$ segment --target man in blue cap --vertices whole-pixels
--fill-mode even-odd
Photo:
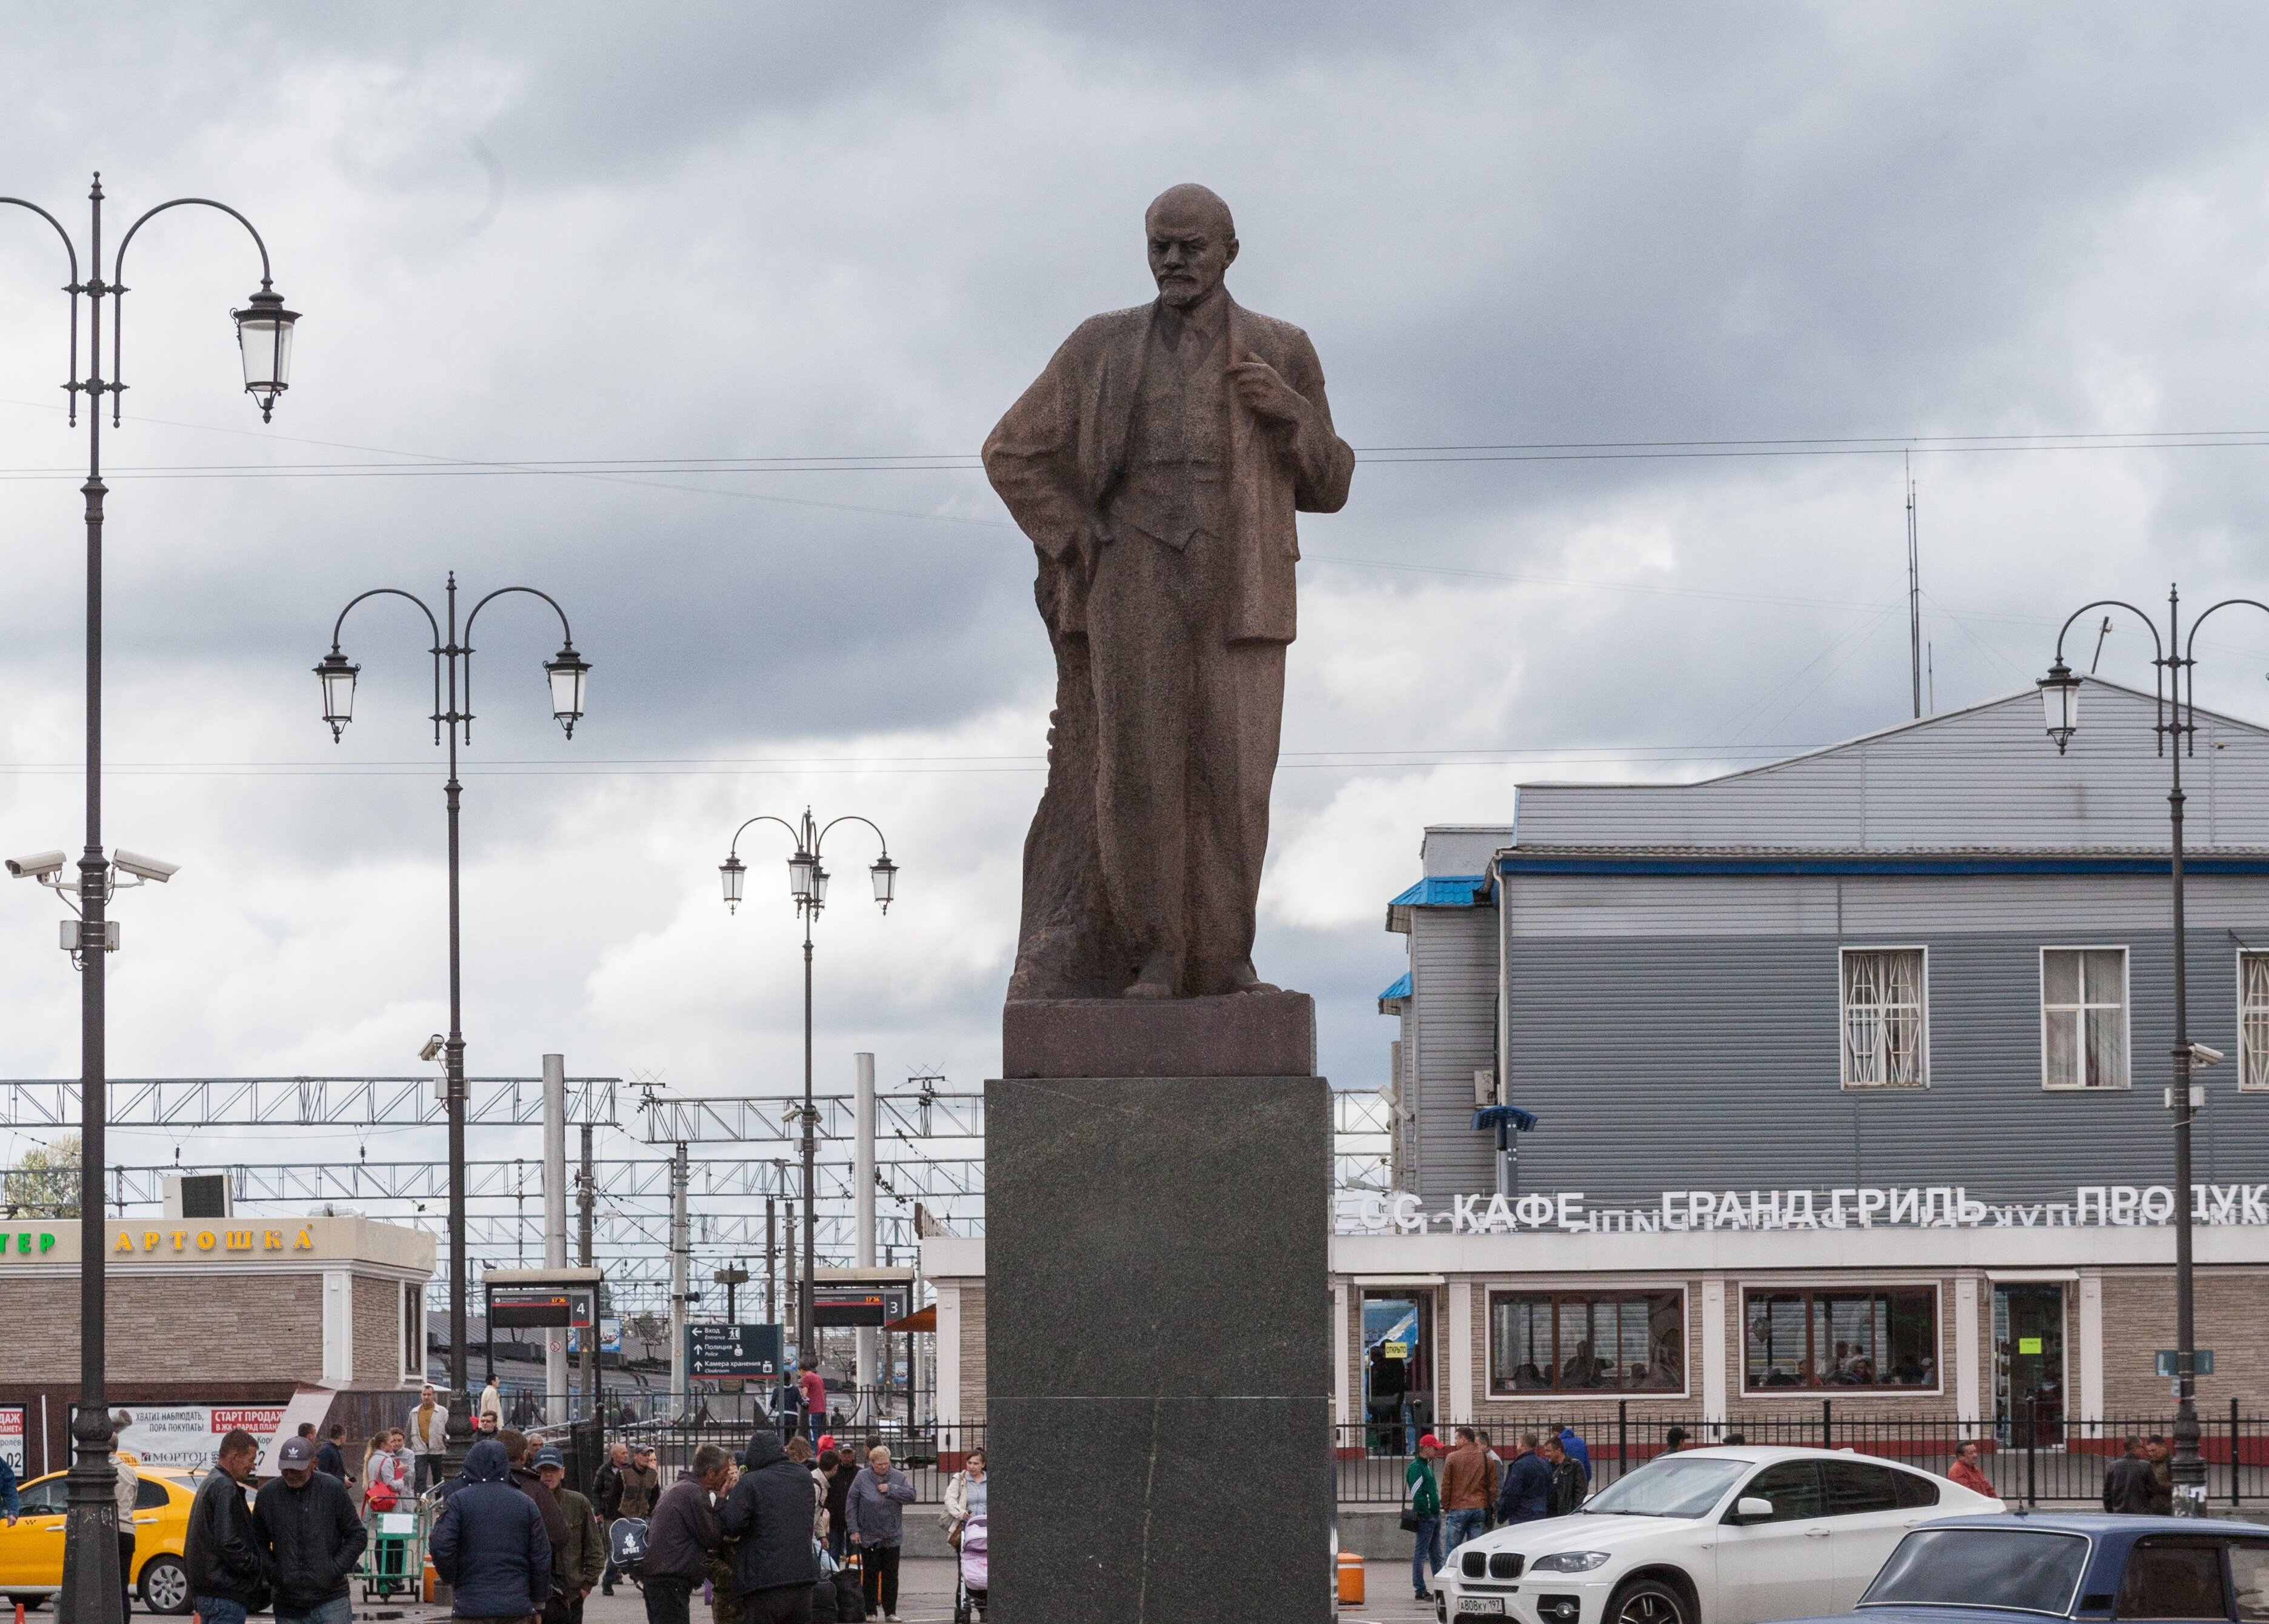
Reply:
[[[546,1443],[535,1452],[534,1464],[540,1480],[552,1493],[566,1530],[566,1538],[552,1549],[555,1594],[563,1598],[565,1624],[581,1624],[585,1598],[600,1578],[607,1561],[606,1539],[591,1502],[584,1495],[566,1487],[564,1458],[557,1448]]]

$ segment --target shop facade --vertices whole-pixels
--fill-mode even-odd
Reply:
[[[1497,1436],[1568,1423],[1596,1440],[1641,1428],[1649,1451],[1673,1424],[1697,1436],[1807,1443],[1864,1423],[1943,1449],[1957,1432],[2058,1450],[2169,1425],[2174,1404],[2157,1356],[2174,1348],[2174,1210],[2186,1198],[2196,1222],[2198,1344],[2216,1360],[2198,1387],[2211,1454],[2233,1414],[2269,1439],[2269,732],[2202,711],[2188,809],[2188,1030],[2228,1058],[2203,1074],[2191,1191],[2177,1195],[2167,1100],[2173,998],[2166,784],[2150,696],[2088,679],[2082,730],[2059,757],[2031,690],[1703,784],[1524,785],[1506,823],[1427,830],[1419,879],[1386,909],[1407,963],[1378,1005],[1394,1022],[1386,1092],[1394,1113],[1392,1189],[1340,1193],[1331,1257],[1341,1451],[1400,1455],[1420,1428],[1472,1422]],[[939,1283],[941,1409],[982,1421],[982,1240],[925,1242],[924,1276]]]
[[[415,1392],[424,1377],[425,1331],[424,1293],[435,1268],[434,1238],[425,1231],[358,1217],[237,1216],[214,1219],[134,1218],[106,1224],[107,1396],[118,1409],[151,1411],[151,1425],[189,1431],[191,1411],[229,1412],[255,1432],[281,1420],[320,1419],[340,1393]],[[33,1475],[68,1464],[67,1424],[79,1379],[79,1224],[74,1220],[0,1222],[0,1289],[7,1304],[8,1356],[0,1362],[0,1440],[19,1436],[25,1467]]]

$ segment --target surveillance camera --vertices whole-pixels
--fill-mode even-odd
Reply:
[[[437,1059],[441,1054],[445,1046],[445,1039],[441,1034],[434,1034],[420,1051],[419,1058],[422,1061],[432,1062]]]
[[[2200,1068],[2208,1067],[2219,1063],[2226,1058],[2224,1052],[2201,1043],[2193,1042],[2188,1046],[2192,1067]]]
[[[67,860],[66,853],[59,849],[5,860],[4,866],[11,876],[19,877],[44,878],[60,872],[65,866]]]
[[[139,880],[165,883],[180,870],[181,865],[132,853],[121,848],[113,853],[113,863],[116,868]]]

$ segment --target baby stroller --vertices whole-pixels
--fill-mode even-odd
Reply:
[[[956,1624],[979,1624],[987,1616],[989,1578],[987,1520],[983,1515],[972,1516],[964,1525],[958,1563],[955,1616]]]

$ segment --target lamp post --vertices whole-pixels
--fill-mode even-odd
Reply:
[[[323,700],[323,719],[339,742],[351,719],[358,670],[342,652],[340,636],[347,614],[366,599],[388,595],[406,599],[420,609],[432,634],[434,728],[437,745],[447,733],[448,773],[443,788],[447,810],[449,1029],[443,1045],[449,1163],[450,1314],[450,1379],[446,1459],[452,1470],[461,1463],[472,1436],[471,1399],[467,1384],[467,1309],[469,1285],[466,1231],[465,1079],[461,992],[460,784],[457,769],[460,738],[469,746],[472,631],[480,610],[499,597],[519,593],[540,598],[559,616],[564,644],[556,657],[543,664],[554,714],[571,740],[574,725],[583,713],[589,665],[576,653],[565,611],[549,594],[530,587],[508,587],[491,592],[474,605],[459,629],[455,575],[450,572],[446,584],[446,633],[431,609],[413,594],[392,587],[367,591],[350,601],[335,622],[332,648],[315,666]]]
[[[746,867],[736,855],[739,835],[758,823],[772,823],[788,831],[795,845],[788,862],[789,889],[803,927],[803,1100],[801,1109],[803,1214],[805,1267],[797,1281],[796,1325],[799,1357],[809,1356],[812,1349],[813,1282],[816,1266],[816,1107],[813,1096],[812,926],[824,906],[829,876],[822,863],[822,845],[827,834],[842,823],[861,823],[876,834],[882,852],[869,871],[875,899],[885,914],[894,899],[898,868],[888,854],[886,837],[869,819],[849,814],[818,827],[808,807],[797,825],[765,814],[747,820],[735,832],[720,871],[728,912],[735,912],[743,897]]]
[[[2183,757],[2195,749],[2195,644],[2198,629],[2220,609],[2243,604],[2269,612],[2269,604],[2245,598],[2223,599],[2193,618],[2185,634],[2181,624],[2178,587],[2169,587],[2169,621],[2163,642],[2151,616],[2124,601],[2104,600],[2082,606],[2060,628],[2052,668],[2038,684],[2044,699],[2046,729],[2061,756],[2078,730],[2081,682],[2062,659],[2063,638],[2080,617],[2099,609],[2119,609],[2137,616],[2153,634],[2154,650],[2154,725],[2158,752],[2170,762],[2169,809],[2174,1014],[2172,1084],[2165,1096],[2174,1127],[2177,1318],[2175,1454],[2172,1461],[2173,1510],[2178,1516],[2205,1515],[2206,1469],[2199,1451],[2200,1429],[2196,1404],[2193,1239],[2192,1124],[2204,1097],[2192,1083],[2193,1069],[2219,1060],[2219,1053],[2191,1040],[2187,1030]]]
[[[82,395],[88,405],[88,478],[84,485],[85,537],[85,840],[75,882],[60,879],[63,865],[18,871],[76,896],[77,926],[65,923],[65,941],[81,974],[82,1052],[80,1336],[81,1371],[78,1407],[72,1421],[60,1617],[75,1624],[115,1617],[121,1609],[109,1413],[105,1378],[106,1239],[100,1181],[107,1149],[105,953],[117,942],[105,912],[115,885],[112,860],[104,854],[101,827],[102,531],[107,487],[101,476],[100,416],[103,395],[110,396],[114,427],[120,426],[123,262],[126,251],[141,227],[159,212],[192,204],[220,210],[246,227],[262,256],[262,284],[244,309],[234,312],[247,390],[269,421],[276,398],[285,391],[294,313],[273,290],[268,252],[256,230],[236,210],[206,198],[176,198],[146,210],[129,227],[114,255],[108,281],[103,277],[102,191],[97,171],[89,195],[88,275],[81,278],[78,247],[54,214],[22,198],[0,197],[47,220],[65,246],[70,266],[70,345],[67,368],[68,426],[74,427]],[[111,373],[104,377],[100,355],[105,299],[113,299]],[[88,299],[88,337],[82,366],[78,317],[80,296]]]

